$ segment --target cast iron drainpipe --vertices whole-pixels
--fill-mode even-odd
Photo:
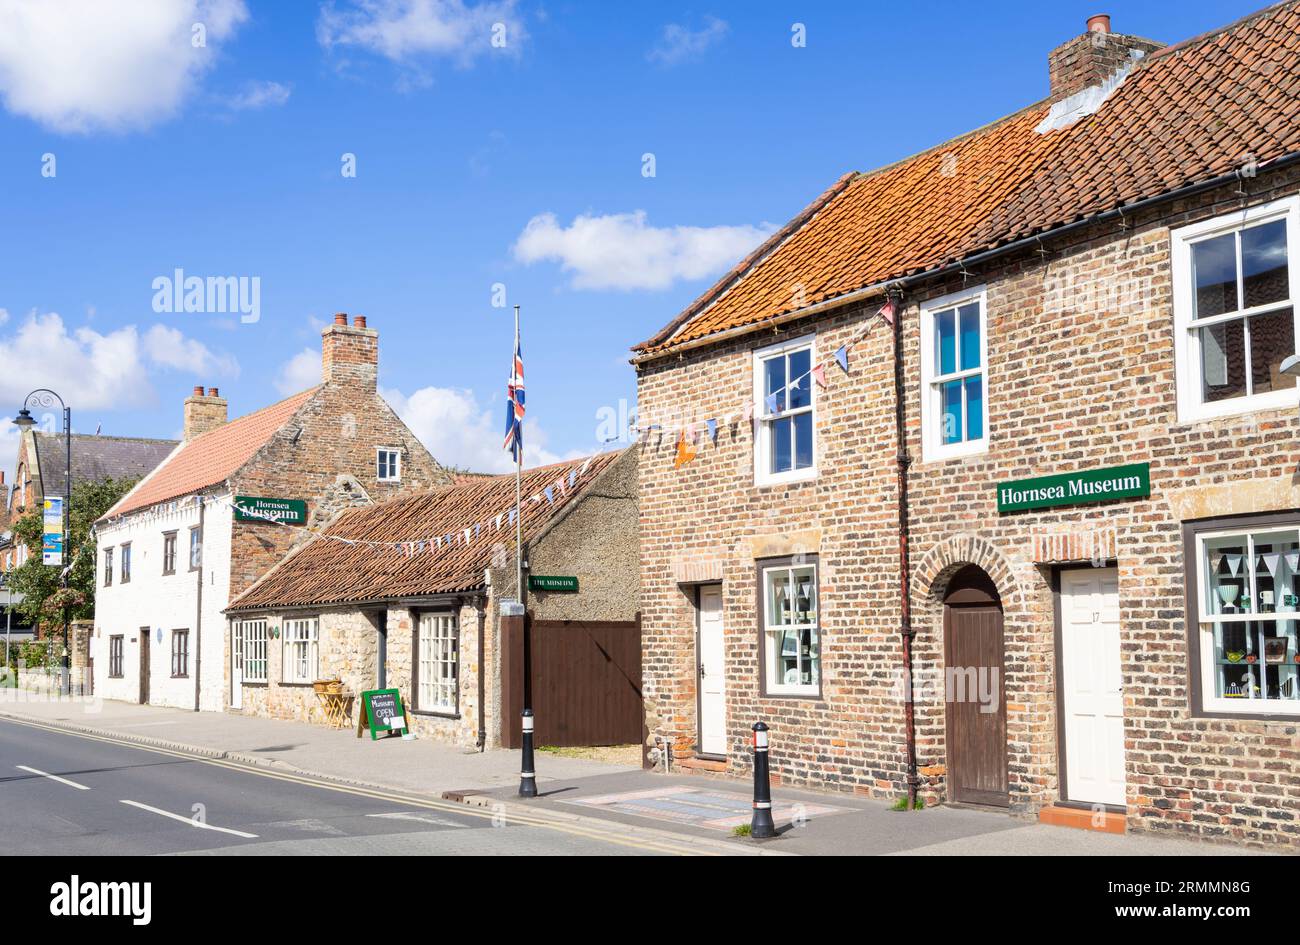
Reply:
[[[487,599],[486,595],[481,595],[476,598],[477,624],[478,667],[477,678],[477,719],[478,729],[476,746],[480,752],[484,752],[486,741],[485,706],[485,639],[486,607]]]
[[[199,565],[196,576],[197,580],[194,661],[195,688],[194,693],[194,712],[200,711],[202,635],[203,573],[205,561],[204,550],[205,537],[204,532],[205,502],[201,493],[198,498],[199,504]]]
[[[898,500],[899,575],[901,598],[900,625],[904,678],[905,739],[907,754],[907,778],[908,810],[914,809],[918,784],[914,709],[912,679],[912,645],[914,633],[911,624],[910,601],[909,529],[908,506],[908,471],[910,460],[906,445],[905,410],[905,385],[903,361],[903,319],[902,292],[890,292],[896,308],[893,321],[895,418],[897,449],[896,461]]]

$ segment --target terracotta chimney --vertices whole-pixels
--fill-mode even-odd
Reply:
[[[1140,37],[1111,32],[1109,14],[1097,14],[1086,20],[1086,32],[1049,52],[1050,95],[1053,100],[1063,98],[1104,81],[1133,60],[1161,48],[1164,44]]]
[[[377,331],[367,327],[365,316],[356,316],[352,325],[348,326],[346,313],[337,313],[333,323],[322,332],[322,375],[324,383],[344,385],[375,391],[377,384],[378,350]]]
[[[183,402],[184,421],[183,428],[183,438],[186,442],[203,433],[227,423],[228,401],[219,396],[217,388],[209,388],[206,394],[202,385],[194,387],[192,395]]]

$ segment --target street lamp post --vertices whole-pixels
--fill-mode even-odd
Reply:
[[[71,460],[71,417],[70,410],[58,393],[48,389],[37,389],[28,394],[18,415],[12,422],[22,430],[30,429],[36,422],[28,408],[33,405],[39,408],[51,408],[57,403],[63,414],[63,432],[65,443],[65,477],[62,507],[62,569],[59,586],[66,590],[70,577],[70,564],[67,560],[70,550],[70,520],[72,485]],[[63,695],[70,695],[70,673],[69,624],[68,610],[66,604],[62,607],[63,627],[63,647],[60,690]],[[41,489],[44,493],[44,481]]]

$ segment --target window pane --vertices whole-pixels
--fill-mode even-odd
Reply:
[[[960,338],[961,368],[964,370],[980,366],[980,359],[979,302],[964,305],[959,309],[960,327]]]
[[[790,418],[793,423],[794,451],[794,468],[799,469],[811,468],[813,461],[813,414],[809,411]]]
[[[980,439],[983,435],[983,415],[984,411],[982,385],[982,376],[976,376],[965,379],[967,412],[966,421],[966,437],[967,441]]]
[[[1295,387],[1296,377],[1280,372],[1281,361],[1295,352],[1293,313],[1291,307],[1276,312],[1250,317],[1249,322],[1252,394]]]
[[[961,442],[962,438],[962,408],[961,399],[962,381],[950,381],[941,385],[942,411],[942,443],[947,444]]]
[[[791,441],[792,433],[792,418],[787,417],[771,421],[772,457],[772,465],[771,472],[776,473],[792,470],[791,459],[792,445]]]
[[[1244,336],[1243,320],[1235,320],[1200,329],[1203,399],[1209,402],[1246,395]]]
[[[1250,566],[1247,560],[1247,544],[1244,536],[1229,536],[1205,540],[1204,550],[1206,559],[1203,563],[1206,576],[1205,587],[1204,614],[1235,614],[1247,612],[1250,604]]]
[[[1262,614],[1296,611],[1297,586],[1295,576],[1300,560],[1300,532],[1291,529],[1268,533],[1254,533],[1253,538],[1254,546],[1255,612]]]
[[[1289,281],[1285,219],[1242,230],[1241,239],[1244,303],[1247,308],[1289,298]]]
[[[811,349],[805,349],[790,354],[788,368],[790,385],[788,397],[789,401],[788,405],[790,409],[811,405],[811,389],[812,379],[810,374],[811,356]]]
[[[778,404],[780,409],[784,409],[784,391],[786,384],[786,363],[784,357],[774,357],[764,362],[765,381],[764,386],[764,397],[775,393],[779,395]]]
[[[806,624],[815,622],[817,618],[817,590],[815,578],[815,569],[811,567],[802,567],[793,569],[793,622]]]
[[[1195,317],[1202,318],[1237,310],[1236,261],[1235,233],[1230,233],[1192,244],[1192,262],[1195,292]]]
[[[791,622],[790,575],[788,571],[767,571],[768,591],[768,624],[775,626],[784,625]]]
[[[936,337],[936,373],[941,375],[951,373],[956,370],[956,363],[955,310],[950,309],[939,313],[934,316]]]

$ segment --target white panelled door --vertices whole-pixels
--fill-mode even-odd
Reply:
[[[242,709],[243,636],[243,621],[235,621],[232,625],[232,643],[230,651],[231,661],[230,682],[231,680],[230,703],[231,709]]]
[[[725,652],[723,628],[722,594],[720,585],[704,585],[699,589],[698,639],[697,652],[699,687],[699,750],[704,754],[725,755],[727,751],[725,709]]]
[[[1118,582],[1115,568],[1082,568],[1060,572],[1066,786],[1069,801],[1125,806],[1123,710]]]

